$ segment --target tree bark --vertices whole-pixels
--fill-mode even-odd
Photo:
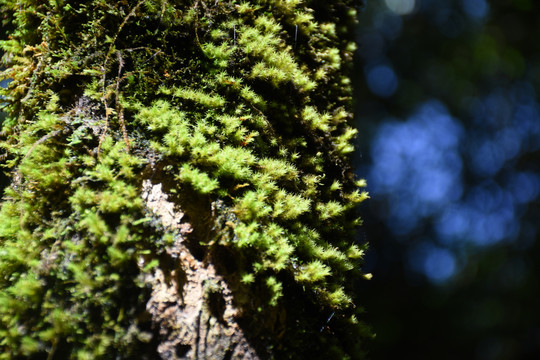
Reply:
[[[10,171],[11,183],[5,190],[0,213],[0,359],[30,358],[69,359],[240,359],[363,358],[363,343],[371,334],[358,318],[362,311],[353,287],[365,277],[360,268],[364,245],[355,240],[355,229],[360,223],[355,206],[368,197],[362,180],[356,180],[348,161],[356,131],[351,126],[351,90],[348,75],[353,50],[354,1],[130,1],[0,1],[4,27],[9,35],[1,42],[6,69],[1,76],[12,80],[2,94],[9,106],[2,133],[3,161]]]
[[[147,275],[145,281],[152,286],[151,295],[146,305],[146,309],[151,316],[152,326],[159,334],[160,339],[157,351],[162,359],[259,359],[254,348],[249,343],[236,319],[239,311],[235,306],[233,299],[233,293],[224,277],[218,274],[212,262],[197,260],[185,243],[185,236],[192,232],[191,224],[182,221],[184,215],[176,205],[168,200],[168,195],[162,191],[162,184],[152,184],[148,179],[143,182],[143,197],[148,208],[158,216],[164,226],[174,230],[179,230],[179,235],[174,244],[165,250],[173,265],[171,270],[158,268],[152,273]]]

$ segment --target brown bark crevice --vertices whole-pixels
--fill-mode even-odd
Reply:
[[[156,267],[152,273],[147,275],[145,280],[153,289],[145,308],[151,316],[153,329],[158,337],[157,351],[162,359],[175,360],[186,359],[236,359],[255,360],[260,358],[248,340],[238,321],[239,310],[235,307],[232,290],[226,280],[216,270],[214,264],[196,258],[186,244],[186,238],[193,230],[190,223],[184,221],[184,214],[176,204],[168,200],[168,195],[162,191],[162,184],[153,184],[146,179],[143,183],[143,197],[149,210],[158,217],[165,228],[176,232],[175,242],[167,248],[167,254],[172,262],[172,267]]]

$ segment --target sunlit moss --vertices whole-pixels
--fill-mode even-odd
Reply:
[[[12,184],[5,194],[0,214],[0,339],[0,360],[52,352],[58,342],[69,343],[70,357],[84,359],[135,357],[152,336],[143,330],[144,274],[161,265],[159,259],[175,234],[150,216],[142,201],[142,181],[154,177],[167,180],[167,188],[181,207],[200,209],[190,220],[200,236],[186,239],[211,254],[223,248],[235,256],[240,293],[254,300],[238,304],[265,314],[295,301],[321,312],[338,311],[344,319],[355,315],[353,281],[359,278],[363,245],[355,245],[352,233],[357,223],[354,206],[367,198],[347,164],[356,130],[348,126],[351,90],[345,72],[348,65],[343,54],[351,49],[351,39],[341,39],[339,29],[354,23],[354,16],[346,11],[352,2],[322,3],[311,9],[312,2],[278,1],[215,2],[213,6],[154,1],[112,3],[102,0],[72,2],[0,0],[6,24],[13,26],[10,39],[0,42],[8,60],[1,77],[13,79],[7,90],[0,90],[9,102],[10,118],[4,123],[2,148],[7,154],[7,164],[12,170]],[[318,315],[301,315],[304,328],[288,330],[295,334],[276,351],[295,355],[292,348],[303,343],[294,337],[320,336]],[[338,329],[324,337],[337,344],[339,337],[361,333],[361,325],[352,330]],[[355,349],[342,349],[340,357],[355,356]],[[200,235],[208,233],[219,234],[219,241]]]

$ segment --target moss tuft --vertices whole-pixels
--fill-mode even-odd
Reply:
[[[162,265],[162,256],[175,240],[176,230],[159,223],[143,203],[143,181],[155,176],[166,180],[168,194],[186,211],[195,231],[184,242],[205,254],[234,253],[234,273],[228,280],[237,282],[239,305],[246,314],[258,309],[257,320],[287,310],[287,337],[275,327],[267,335],[282,346],[273,350],[276,358],[293,358],[306,349],[335,358],[360,357],[355,337],[365,333],[364,326],[354,318],[359,311],[353,282],[363,278],[360,269],[365,244],[356,244],[354,232],[359,222],[355,206],[368,198],[364,181],[356,179],[348,163],[356,130],[350,127],[351,87],[347,77],[355,18],[352,1],[159,1],[153,0],[112,2],[104,0],[64,1],[0,0],[1,21],[10,35],[0,41],[5,69],[0,72],[0,79],[11,79],[8,89],[0,89],[0,95],[8,105],[9,117],[4,121],[1,146],[12,181],[3,198],[0,214],[0,359],[41,356],[87,359],[129,358],[147,352],[152,335],[143,305],[148,298],[144,276]],[[339,315],[329,331],[321,332],[328,311]],[[316,338],[320,346],[305,345]]]

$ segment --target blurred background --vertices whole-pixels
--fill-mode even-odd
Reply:
[[[366,318],[377,335],[370,351],[372,359],[410,358],[415,359],[540,359],[540,246],[538,228],[540,221],[540,110],[537,92],[540,88],[540,2],[532,0],[368,0],[362,12],[357,37],[359,45],[355,75],[357,126],[360,132],[356,165],[358,176],[367,178],[371,198],[361,210],[365,221],[361,237],[372,245],[364,267],[375,276],[360,288]]]

